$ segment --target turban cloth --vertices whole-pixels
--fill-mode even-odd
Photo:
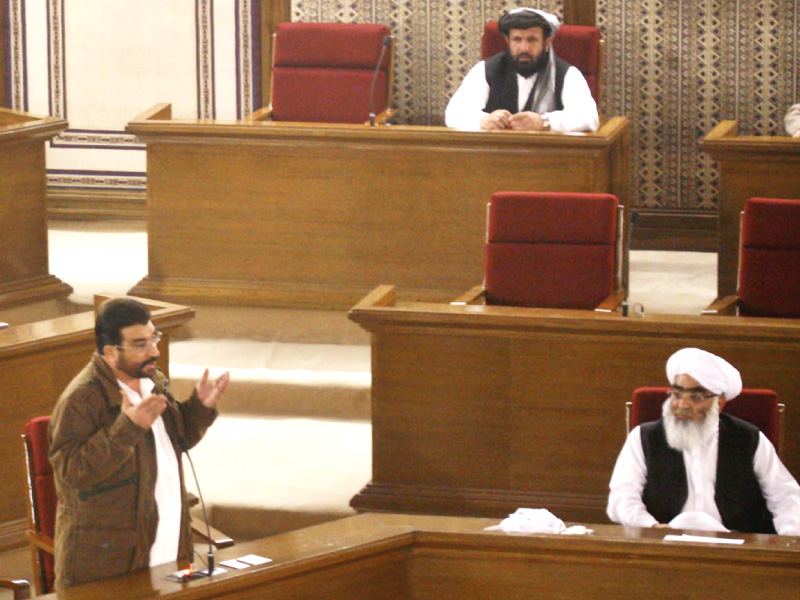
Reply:
[[[667,375],[670,384],[674,385],[678,375],[687,375],[693,378],[706,389],[715,394],[724,395],[726,400],[731,400],[740,394],[742,387],[742,381],[739,371],[723,359],[703,350],[695,348],[685,348],[675,353],[668,359],[666,367]]]

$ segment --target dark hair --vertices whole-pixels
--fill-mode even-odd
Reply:
[[[545,40],[553,35],[552,27],[548,21],[539,14],[530,10],[522,10],[514,13],[505,12],[500,18],[498,24],[500,30],[505,37],[509,36],[510,29],[515,29],[526,30],[535,27],[542,27]]]
[[[150,321],[151,317],[149,308],[140,302],[129,298],[113,298],[102,303],[98,310],[95,326],[95,334],[97,351],[102,355],[105,345],[120,346],[122,342],[121,329],[133,325],[145,325]]]

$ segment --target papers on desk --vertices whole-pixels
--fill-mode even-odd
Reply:
[[[272,559],[267,558],[252,554],[237,558],[223,561],[219,564],[235,569],[243,569],[252,566],[272,562]]]
[[[485,528],[485,530],[498,530],[510,533],[547,533],[571,535],[584,535],[594,533],[592,530],[580,525],[568,527],[559,519],[549,511],[545,509],[520,508],[498,525]]]
[[[684,534],[680,535],[668,535],[664,537],[664,541],[676,541],[701,543],[724,544],[730,544],[739,545],[744,543],[744,539],[738,539],[722,538],[699,536]]]

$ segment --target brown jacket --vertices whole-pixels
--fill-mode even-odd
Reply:
[[[136,425],[121,411],[122,393],[112,370],[100,355],[95,354],[90,362],[67,387],[54,408],[50,426],[50,459],[54,472],[58,502],[55,538],[56,589],[60,589],[149,567],[149,553],[156,536],[158,515],[154,492],[157,468],[153,433]],[[199,441],[216,417],[216,410],[205,408],[194,393],[188,401],[179,404],[171,397],[163,417],[165,428],[176,449],[180,465],[179,439],[191,448]],[[180,480],[183,503],[178,560],[191,560],[192,549],[183,473],[181,468]],[[166,388],[164,376],[159,371],[154,378],[158,390]]]

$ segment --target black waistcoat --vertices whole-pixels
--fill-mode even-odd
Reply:
[[[515,115],[518,111],[519,100],[518,95],[517,74],[514,68],[509,51],[505,50],[485,60],[486,81],[489,85],[490,92],[484,112],[490,113],[499,109],[505,109]],[[556,66],[555,89],[554,98],[556,105],[556,110],[563,110],[562,93],[565,76],[570,64],[556,56],[555,60]]]
[[[732,531],[767,533],[775,533],[772,515],[768,509],[753,468],[753,459],[759,440],[759,430],[751,424],[723,413],[719,422],[719,441],[715,495],[715,501],[725,526]],[[682,453],[668,446],[662,419],[641,425],[641,437],[647,471],[647,480],[641,497],[649,513],[661,523],[668,523],[681,512],[688,496],[687,475]]]

